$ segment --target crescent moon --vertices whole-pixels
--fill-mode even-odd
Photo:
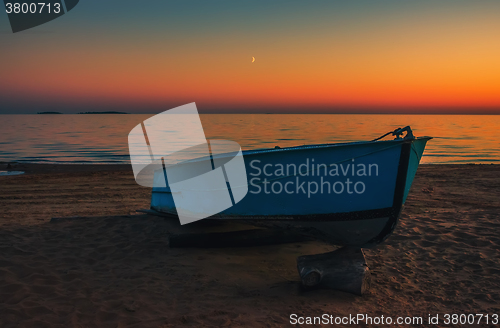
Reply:
[[[252,63],[255,62],[255,57],[252,57]]]

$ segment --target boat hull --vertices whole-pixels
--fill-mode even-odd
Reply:
[[[243,153],[248,182],[248,192],[242,200],[219,214],[210,217],[210,219],[239,220],[258,226],[282,229],[291,229],[335,245],[363,247],[372,247],[383,241],[393,232],[408,194],[426,143],[430,137],[411,139],[400,139],[387,141],[305,146],[276,149],[247,151]],[[151,208],[156,211],[171,215],[176,215],[175,204],[167,182],[167,188],[153,188]],[[158,178],[164,177],[163,172],[158,172]],[[243,186],[231,186],[231,188],[243,188]]]

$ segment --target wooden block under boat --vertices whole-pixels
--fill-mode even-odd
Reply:
[[[371,276],[362,249],[356,248],[343,247],[331,252],[322,254],[301,256],[297,260],[297,267],[304,287],[308,288],[317,287],[329,288],[344,291],[358,295],[362,295],[367,292],[370,286]]]

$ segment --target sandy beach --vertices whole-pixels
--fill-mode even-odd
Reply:
[[[500,165],[422,165],[419,169],[400,221],[393,235],[384,243],[365,252],[372,275],[372,286],[368,294],[361,297],[334,290],[302,290],[296,267],[296,256],[328,252],[336,247],[315,241],[262,247],[218,249],[169,248],[168,237],[176,225],[167,219],[135,212],[149,207],[150,189],[137,186],[128,165],[23,165],[19,164],[11,169],[27,172],[21,176],[0,177],[0,327],[275,327],[290,326],[290,315],[319,316],[325,313],[337,316],[362,314],[397,317],[416,316],[440,315],[442,327],[444,314],[499,314],[500,284]],[[53,217],[79,217],[51,222]]]

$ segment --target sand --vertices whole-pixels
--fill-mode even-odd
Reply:
[[[275,327],[290,326],[290,315],[319,316],[325,313],[337,316],[347,316],[361,313],[373,316],[417,316],[440,315],[442,327],[445,313],[499,314],[500,286],[500,165],[424,165],[419,169],[400,222],[393,235],[385,243],[365,251],[373,280],[370,292],[362,297],[334,290],[301,290],[296,266],[296,256],[328,252],[336,247],[313,241],[273,246],[224,249],[169,249],[168,236],[175,224],[163,218],[136,213],[136,209],[149,207],[150,189],[135,185],[129,166],[85,166],[17,165],[11,170],[26,171],[25,175],[0,178],[0,327]],[[51,217],[82,216],[74,219],[49,222]]]

